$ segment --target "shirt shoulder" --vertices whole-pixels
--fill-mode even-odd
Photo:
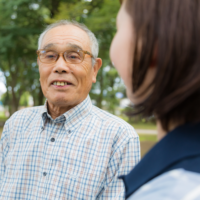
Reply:
[[[127,199],[130,200],[141,200],[152,199],[173,200],[181,199],[186,200],[195,200],[200,199],[200,174],[198,173],[192,172],[182,169],[175,169],[160,175],[147,183],[141,187],[132,195]]]
[[[99,108],[95,106],[93,106],[91,114],[93,119],[98,119],[104,126],[108,128],[109,127],[113,127],[113,129],[121,129],[121,132],[127,136],[134,137],[138,137],[138,136],[133,126],[132,126],[128,123],[122,119]]]
[[[21,125],[29,121],[33,121],[35,117],[41,116],[41,110],[45,107],[43,106],[34,106],[36,107],[25,108],[21,110],[17,111],[6,121],[6,125]]]

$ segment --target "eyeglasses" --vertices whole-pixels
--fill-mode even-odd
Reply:
[[[63,56],[64,60],[68,63],[75,64],[81,63],[84,59],[85,58],[85,54],[87,54],[93,58],[94,58],[92,54],[87,51],[81,50],[82,49],[73,50],[75,49],[67,50],[68,51],[58,53],[58,52],[51,50],[46,50],[40,49],[42,50],[37,50],[37,54],[39,59],[42,63],[50,64],[54,63],[58,60],[60,56]]]
[[[119,0],[120,2],[121,5],[123,2],[123,0]]]

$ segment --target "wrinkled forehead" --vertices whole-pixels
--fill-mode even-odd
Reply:
[[[82,49],[90,51],[91,49],[91,43],[88,35],[85,31],[80,28],[73,25],[63,25],[56,27],[49,30],[44,36],[42,41],[41,46],[42,50],[44,48],[52,47],[60,49],[65,49],[67,45],[68,46],[76,46]]]
[[[49,43],[46,45],[44,45],[42,49],[47,50],[56,50],[60,48],[60,47],[65,48],[65,50],[84,50],[82,47],[73,43],[68,43],[64,45],[59,46],[61,45],[58,44],[58,45],[54,43]]]

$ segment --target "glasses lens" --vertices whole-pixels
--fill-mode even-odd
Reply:
[[[66,51],[64,54],[64,57],[67,62],[75,64],[77,63],[81,63],[83,61],[84,57],[84,53],[82,51],[76,50],[78,51],[71,50],[70,51]]]
[[[40,58],[42,62],[47,63],[51,63],[56,61],[58,56],[58,54],[56,52],[52,51],[42,51],[40,54]]]

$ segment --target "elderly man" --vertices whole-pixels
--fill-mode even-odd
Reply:
[[[44,95],[47,99],[45,105],[21,110],[17,112],[6,122],[0,144],[0,199],[41,200],[59,200],[64,199],[68,200],[111,199],[124,199],[124,189],[122,181],[117,176],[126,174],[132,169],[139,160],[140,154],[139,141],[138,136],[132,127],[122,120],[92,105],[90,98],[88,94],[91,88],[92,84],[96,82],[97,73],[102,63],[101,59],[97,58],[98,54],[98,44],[96,39],[92,32],[82,25],[74,22],[65,21],[61,21],[49,26],[41,35],[39,39],[38,61],[41,85]]]

